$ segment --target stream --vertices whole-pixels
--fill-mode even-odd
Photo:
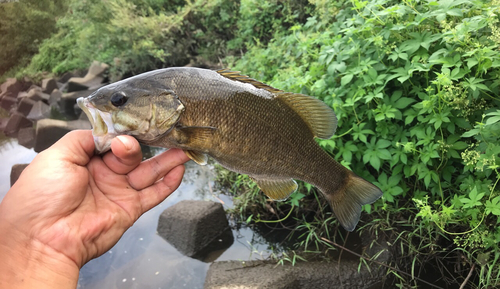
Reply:
[[[183,200],[207,200],[222,203],[225,209],[231,208],[233,204],[231,197],[213,189],[214,185],[215,173],[213,166],[200,166],[191,161],[186,164],[186,171],[182,183],[178,189],[163,202],[140,217],[134,225],[128,229],[116,245],[105,254],[87,263],[81,270],[77,288],[85,289],[96,288],[203,288],[205,277],[210,264],[184,256],[157,234],[156,229],[159,216],[167,208]],[[232,230],[234,240],[233,244],[213,261],[236,260],[240,261],[263,259],[271,255],[271,250],[265,240],[257,233],[246,227]],[[16,139],[8,139],[0,132],[0,201],[10,188],[10,175],[11,167],[15,164],[29,163],[37,154],[31,149],[27,149],[19,145]],[[147,156],[150,151],[154,155],[163,150],[146,148],[142,151]],[[232,228],[237,227],[229,221]]]

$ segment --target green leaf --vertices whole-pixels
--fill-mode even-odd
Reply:
[[[344,86],[345,86],[350,83],[353,78],[354,75],[352,74],[348,74],[344,76],[341,79],[341,85]]]
[[[394,107],[395,107],[399,109],[403,109],[410,105],[411,104],[415,102],[416,102],[416,100],[411,98],[405,97],[401,97],[403,98],[398,99],[394,105]]]

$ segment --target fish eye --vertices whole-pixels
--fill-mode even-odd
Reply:
[[[122,106],[123,105],[127,102],[128,98],[123,92],[116,92],[112,94],[111,99],[111,103],[116,107]]]

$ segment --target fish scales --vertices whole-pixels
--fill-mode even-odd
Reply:
[[[170,148],[174,147],[183,149],[192,159],[201,164],[206,162],[206,155],[213,158],[223,166],[238,173],[248,174],[268,196],[274,199],[284,199],[298,187],[293,179],[303,180],[319,188],[332,207],[342,226],[348,230],[353,230],[359,219],[362,205],[374,202],[382,193],[380,189],[354,174],[338,163],[314,141],[315,134],[328,139],[335,131],[336,119],[333,111],[320,101],[308,96],[283,92],[233,72],[208,70],[195,68],[168,68],[147,73],[112,84],[97,91],[85,101],[78,102],[90,116],[89,108],[99,111],[94,122],[98,125],[99,116],[111,118],[114,124],[107,131],[134,135],[140,142],[150,145]],[[142,130],[137,129],[137,123],[142,123]],[[100,141],[97,135],[96,146]],[[124,97],[126,104],[121,104]]]

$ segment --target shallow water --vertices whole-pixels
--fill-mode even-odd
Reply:
[[[214,170],[211,165],[201,166],[189,161],[186,165],[186,172],[182,183],[176,192],[159,205],[146,213],[129,229],[112,249],[100,257],[89,262],[81,270],[77,288],[202,288],[209,265],[201,261],[184,256],[157,234],[156,229],[159,216],[165,209],[183,200],[208,200],[222,203],[226,209],[232,206],[231,198],[213,190],[214,184]],[[216,261],[229,260],[253,260],[268,257],[271,252],[262,237],[248,228],[233,230],[234,243],[218,257]],[[18,145],[16,140],[4,139],[0,144],[0,201],[4,197],[10,186],[10,172],[12,165],[20,163],[28,163],[36,156],[35,152]],[[162,150],[152,150],[154,155]]]

